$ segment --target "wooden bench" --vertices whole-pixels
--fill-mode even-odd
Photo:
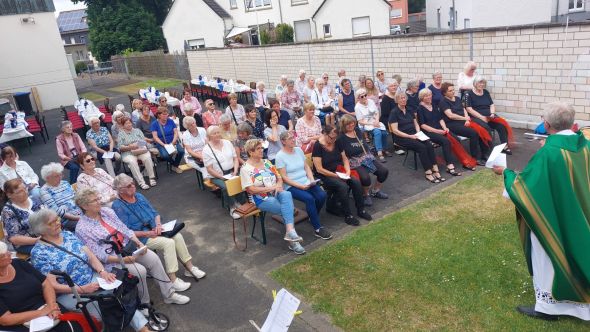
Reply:
[[[265,245],[267,242],[265,228],[265,221],[264,223],[266,212],[257,209],[243,217],[247,219],[251,217],[253,221],[251,232],[251,237]],[[241,183],[241,177],[235,177],[225,181],[226,188],[228,196],[232,197],[240,194],[244,193]],[[261,234],[261,238],[255,237],[255,231],[256,225],[258,221],[260,222]]]

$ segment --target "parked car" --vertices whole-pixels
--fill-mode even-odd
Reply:
[[[399,25],[394,25],[390,26],[390,34],[393,35],[397,35],[401,34],[401,26]]]

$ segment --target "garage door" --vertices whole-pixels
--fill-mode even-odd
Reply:
[[[311,30],[311,25],[309,20],[305,20],[303,21],[296,21],[294,22],[295,32],[295,41],[298,42],[308,41],[312,39]]]

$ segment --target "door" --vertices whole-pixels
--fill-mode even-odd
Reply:
[[[304,20],[302,21],[295,21],[294,23],[295,37],[295,41],[298,42],[308,41],[312,39],[311,29],[311,25],[309,20]]]

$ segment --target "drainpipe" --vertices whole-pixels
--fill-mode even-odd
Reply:
[[[278,5],[280,18],[280,22],[282,25],[283,21],[282,8],[281,2],[282,1],[278,0]]]

